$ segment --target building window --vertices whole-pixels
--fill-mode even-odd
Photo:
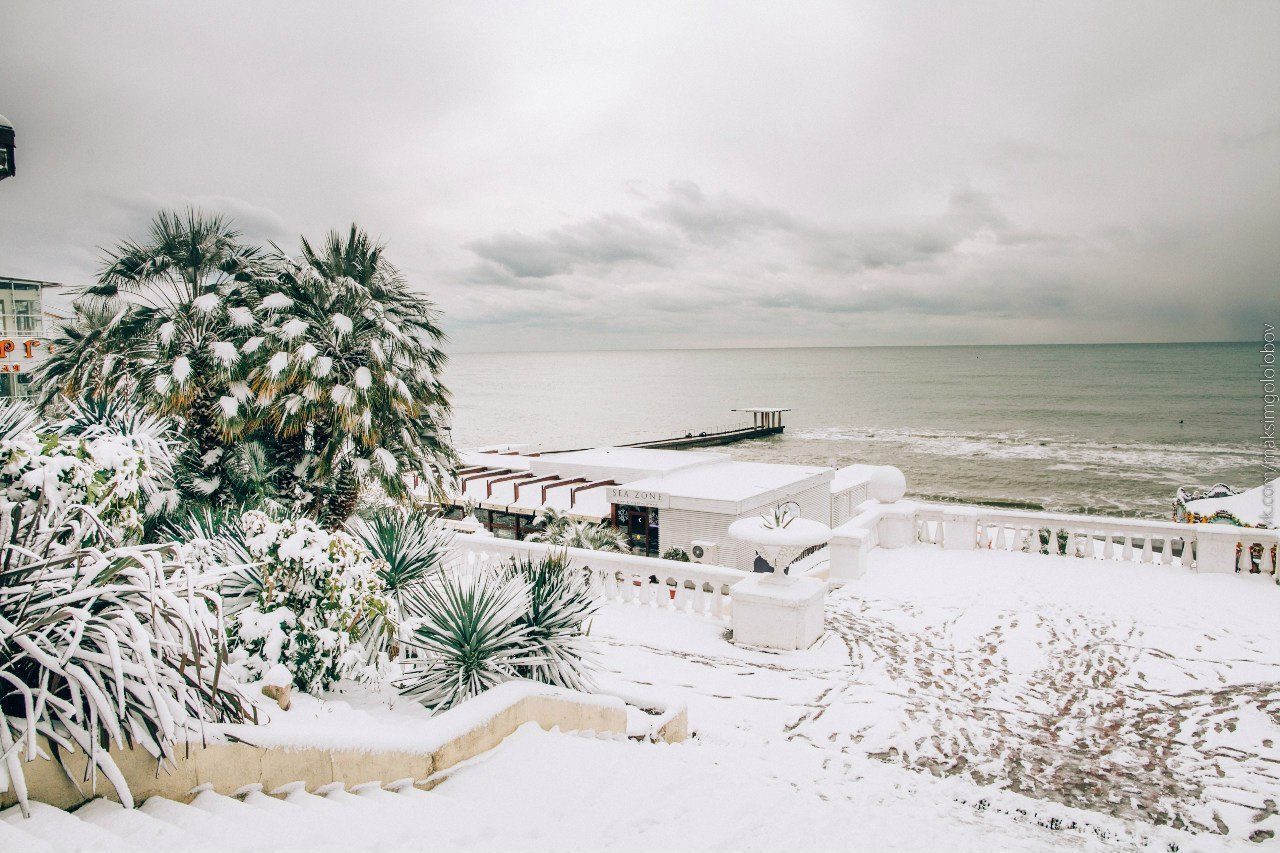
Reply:
[[[14,298],[15,332],[33,334],[39,332],[39,307],[36,300]]]

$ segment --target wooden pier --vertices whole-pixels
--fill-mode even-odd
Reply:
[[[694,433],[690,432],[680,436],[622,444],[615,446],[653,449],[682,449],[723,445],[745,440],[760,438],[783,433],[785,429],[782,419],[782,414],[791,410],[787,408],[742,408],[731,411],[752,414],[752,425]],[[571,450],[542,451],[540,455],[567,452]]]

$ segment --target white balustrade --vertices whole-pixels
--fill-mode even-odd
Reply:
[[[719,619],[729,619],[732,586],[751,575],[735,568],[667,560],[620,553],[574,548],[567,549],[542,543],[506,539],[489,536],[464,534],[454,536],[450,570],[464,574],[481,571],[493,562],[508,559],[513,556],[538,558],[554,553],[566,554],[572,565],[588,568],[597,591],[608,600],[627,602],[639,605],[704,615]]]
[[[977,514],[975,546],[982,549],[1026,552],[1114,561],[1176,565],[1203,571],[1258,573],[1275,576],[1280,531],[1238,527],[1222,524],[1187,524],[1136,519],[997,509],[984,507],[965,507]],[[957,507],[943,504],[918,504],[913,524],[918,542],[941,546],[948,541],[946,524],[954,523]]]

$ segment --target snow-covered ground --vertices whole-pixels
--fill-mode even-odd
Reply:
[[[678,746],[548,733],[527,726],[497,749],[454,769],[434,791],[293,792],[283,802],[258,793],[239,801],[205,791],[189,806],[154,800],[132,813],[100,800],[72,814],[42,807],[26,822],[12,808],[0,818],[0,850],[379,850],[774,850],[1214,850],[1278,846],[1280,790],[1280,588],[1259,578],[1194,574],[1180,569],[1009,553],[952,552],[922,547],[873,552],[869,575],[828,598],[828,636],[807,652],[778,653],[738,648],[727,641],[723,622],[627,604],[608,605],[591,627],[602,646],[602,690],[687,704],[697,737]],[[338,739],[401,748],[410,730],[426,735],[433,726],[420,708],[355,695],[318,701],[304,696],[257,735],[269,741]]]
[[[857,780],[892,766],[912,769],[922,791],[934,779],[948,795],[983,813],[1028,811],[1042,824],[1087,828],[1045,835],[1111,833],[1163,839],[1161,823],[1197,832],[1191,850],[1213,845],[1218,832],[1239,842],[1280,830],[1275,811],[1280,789],[1280,588],[1263,578],[1194,574],[1183,569],[1001,552],[949,552],[925,546],[873,553],[868,576],[828,598],[828,637],[805,653],[766,653],[739,649],[724,641],[723,627],[686,616],[611,605],[593,627],[607,645],[605,659],[612,683],[686,697],[701,742],[761,751],[801,744],[819,756],[828,773],[821,781],[791,780],[815,795],[858,794]]]

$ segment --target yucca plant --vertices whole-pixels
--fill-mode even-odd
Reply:
[[[210,579],[189,564],[184,547],[177,544],[82,547],[84,540],[110,541],[115,535],[88,506],[52,506],[41,498],[34,506],[0,499],[0,782],[0,791],[12,786],[25,813],[28,807],[22,765],[38,755],[37,736],[43,736],[57,756],[79,750],[111,782],[123,804],[133,805],[129,787],[107,751],[111,746],[140,746],[161,762],[172,759],[174,743],[205,720],[239,723],[251,714],[251,705],[220,672],[223,647],[220,601]]]
[[[261,570],[250,553],[241,519],[245,509],[218,508],[205,505],[188,509],[186,516],[170,520],[159,529],[157,535],[168,540],[183,542],[206,542],[211,557],[218,564],[218,587],[222,598],[225,615],[232,616],[253,602],[259,593],[263,583]]]
[[[417,656],[407,660],[400,690],[434,711],[443,711],[506,681],[520,677],[520,668],[533,662],[527,650],[529,627],[518,621],[529,605],[529,591],[521,580],[490,572],[466,579],[444,574],[426,588],[423,598],[425,610],[409,644]]]
[[[553,554],[538,558],[514,557],[500,567],[502,574],[525,584],[529,590],[529,605],[516,622],[528,630],[521,642],[530,661],[518,666],[517,671],[524,678],[577,690],[587,690],[591,685],[591,672],[594,662],[587,640],[589,618],[599,609],[600,600],[590,588],[590,570],[584,567],[573,567],[563,554]]]
[[[376,562],[384,593],[395,602],[402,621],[410,622],[419,617],[424,610],[423,596],[429,582],[444,566],[454,535],[437,518],[422,512],[410,512],[397,508],[386,508],[373,513],[368,519],[356,518],[348,521],[347,530],[365,547]]]

